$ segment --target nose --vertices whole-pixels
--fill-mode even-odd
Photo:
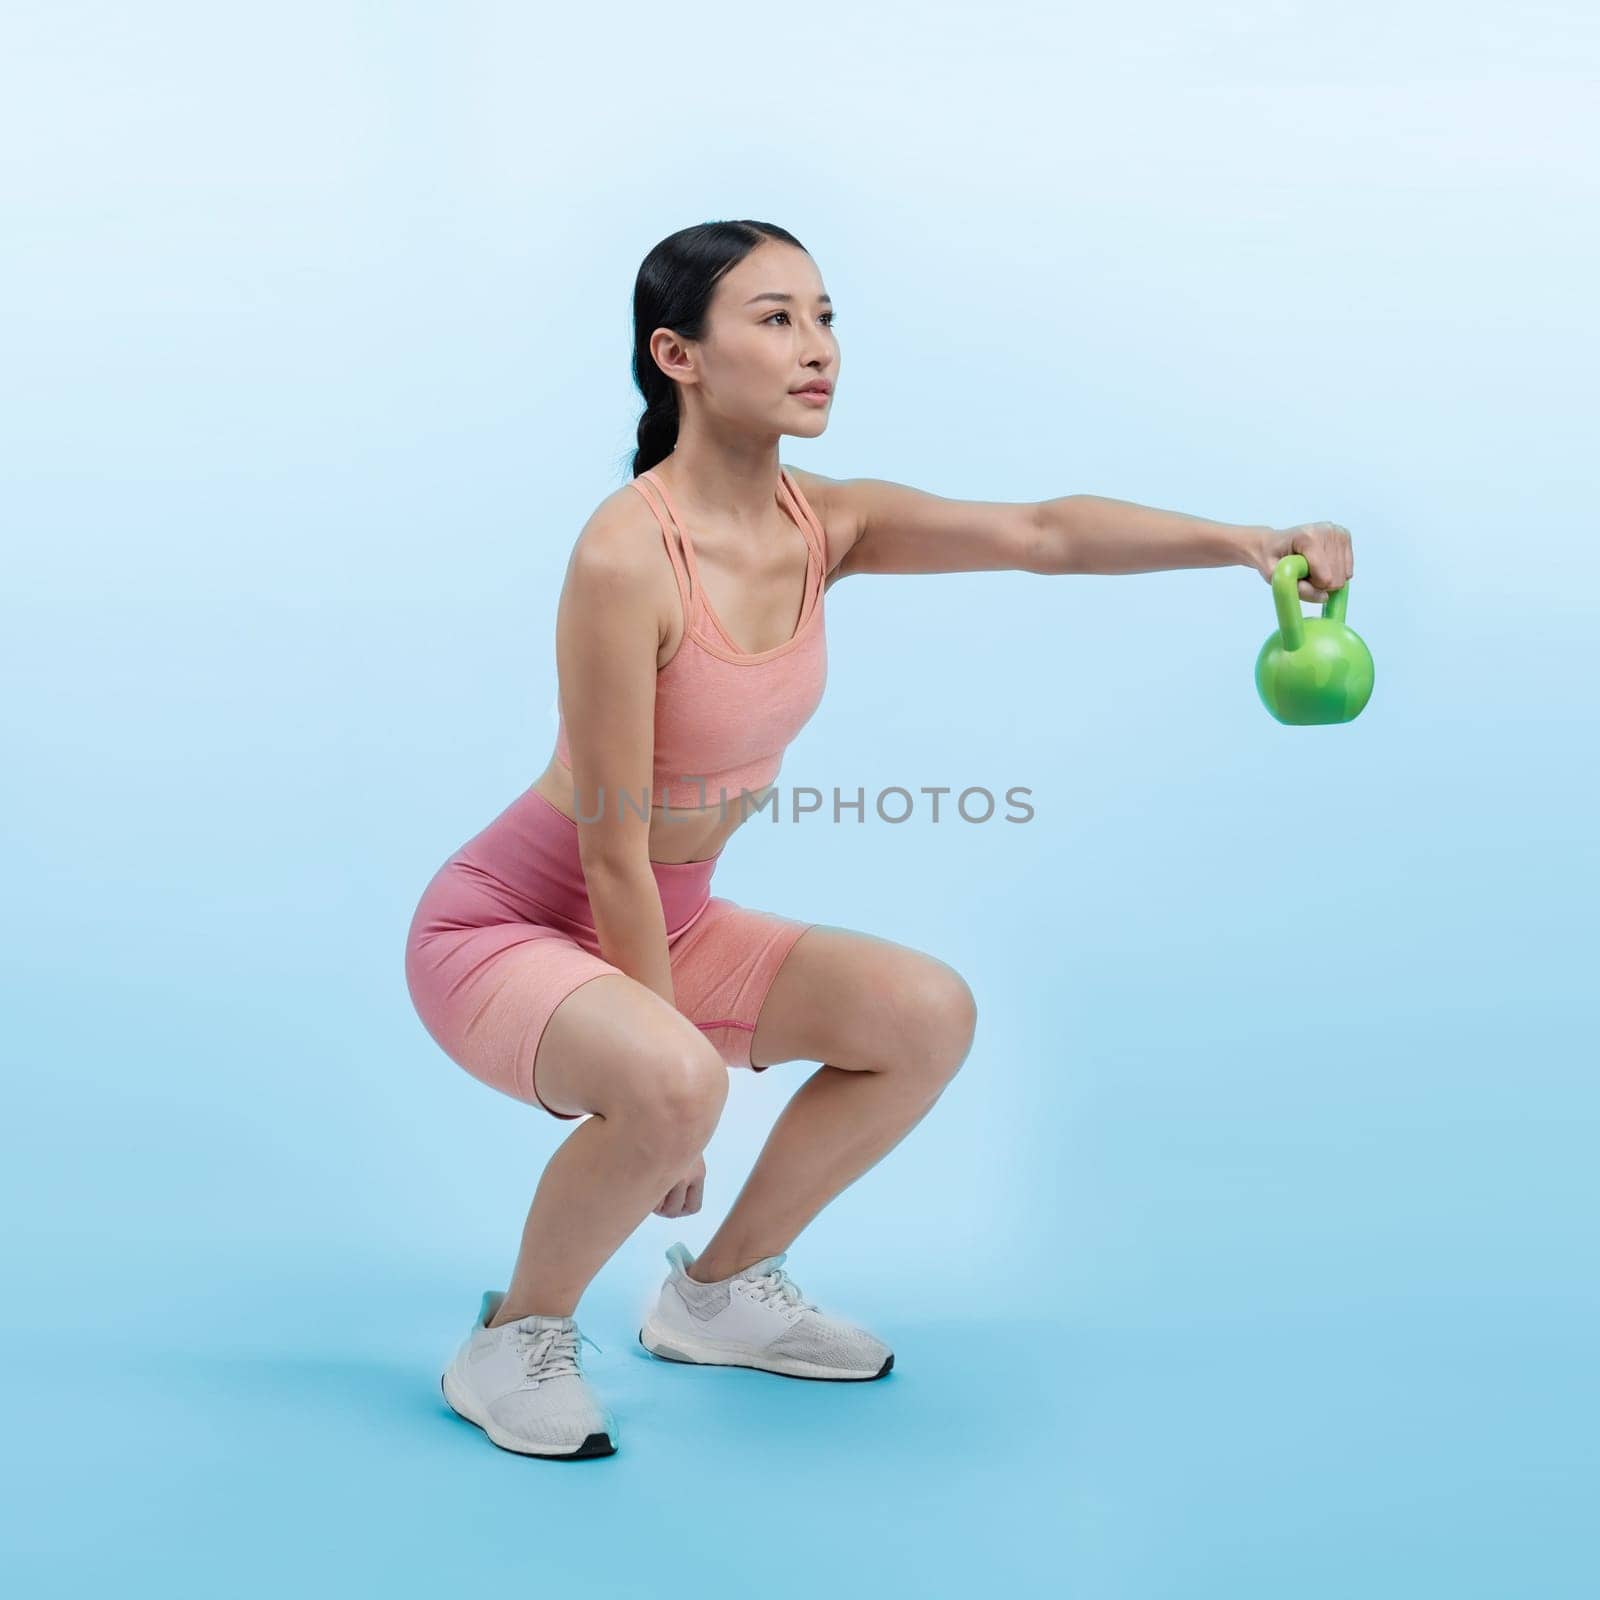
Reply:
[[[832,342],[813,331],[813,340],[807,347],[802,363],[812,370],[812,377],[825,376],[827,366],[833,354]]]

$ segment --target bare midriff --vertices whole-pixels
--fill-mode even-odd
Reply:
[[[742,805],[738,795],[730,795],[725,806],[714,801],[704,808],[682,804],[652,807],[648,830],[648,854],[650,861],[675,864],[705,860],[715,856],[744,821],[757,814],[757,805],[769,795],[774,784],[750,793]],[[574,780],[569,770],[553,757],[532,787],[573,822],[578,821]],[[626,804],[608,808],[611,815],[637,816],[643,791]],[[596,809],[591,802],[584,812]]]

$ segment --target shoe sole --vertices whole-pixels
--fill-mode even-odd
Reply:
[[[480,1428],[496,1446],[511,1453],[551,1460],[573,1460],[606,1456],[616,1453],[617,1446],[608,1432],[600,1431],[589,1434],[579,1446],[569,1451],[535,1450],[499,1430],[491,1421],[478,1415],[476,1409],[451,1378],[450,1370],[446,1369],[441,1378],[441,1389],[447,1404],[459,1417]]]
[[[890,1353],[876,1372],[823,1367],[792,1357],[767,1355],[758,1349],[723,1343],[714,1345],[677,1331],[664,1332],[652,1317],[640,1328],[639,1341],[646,1351],[661,1359],[682,1363],[739,1367],[791,1378],[839,1382],[874,1381],[887,1375],[894,1366],[894,1354]]]

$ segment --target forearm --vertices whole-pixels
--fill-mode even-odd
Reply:
[[[588,896],[602,958],[662,996],[669,1004],[676,1005],[670,967],[666,928],[658,883],[650,870],[627,867],[584,869]]]
[[[1053,573],[1118,574],[1174,569],[1256,564],[1253,552],[1272,530],[1264,526],[1223,523],[1097,495],[1075,494],[1043,502],[1037,507],[1044,558],[1042,570]]]

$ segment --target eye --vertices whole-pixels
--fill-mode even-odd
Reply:
[[[826,325],[831,329],[835,324],[836,313],[830,311],[822,315]],[[763,319],[763,323],[769,323],[776,317],[786,317],[790,314],[786,311],[780,311],[772,314],[767,318]]]

